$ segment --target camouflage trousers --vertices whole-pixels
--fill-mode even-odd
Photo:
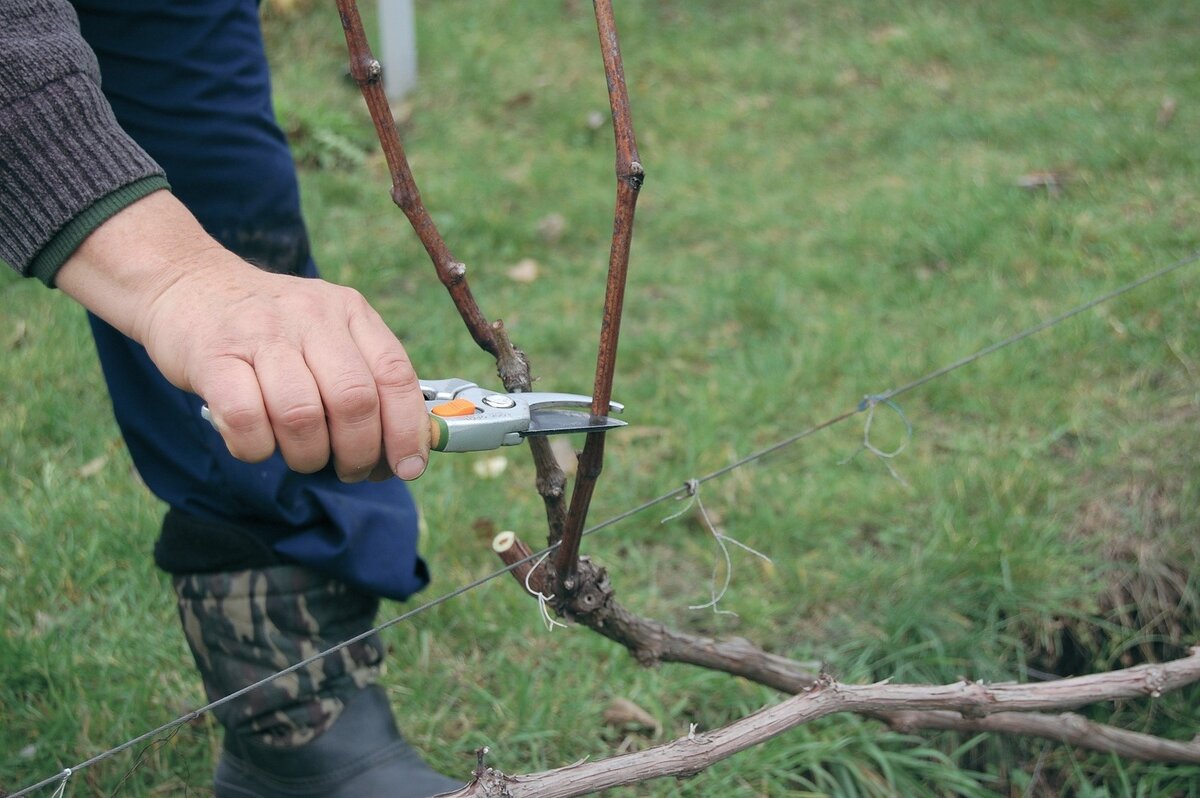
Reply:
[[[300,566],[284,565],[260,569],[174,576],[174,582],[182,624],[210,701],[215,701],[371,628],[380,601]],[[214,710],[226,732],[246,736],[273,747],[291,747],[311,741],[334,723],[351,694],[376,681],[384,655],[383,643],[376,634],[272,681]]]

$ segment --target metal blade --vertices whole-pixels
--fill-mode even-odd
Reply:
[[[594,416],[586,412],[555,409],[539,409],[535,408],[531,410],[530,425],[524,435],[545,435],[601,431],[626,426],[626,422],[606,416]]]

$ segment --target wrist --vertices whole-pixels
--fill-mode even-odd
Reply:
[[[169,188],[165,179],[160,174],[140,179],[122,187],[99,199],[63,226],[29,263],[29,274],[51,287],[55,287],[57,273],[78,249],[88,236],[102,224],[128,206],[152,193]]]
[[[196,279],[218,279],[213,270],[253,269],[213,240],[179,201],[167,191],[156,191],[120,210],[94,229],[63,264],[56,276],[56,286],[136,342],[145,344],[156,306],[164,295]]]

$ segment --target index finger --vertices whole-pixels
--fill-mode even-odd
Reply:
[[[254,369],[249,363],[237,358],[227,358],[197,379],[196,391],[208,404],[211,423],[224,440],[231,455],[244,462],[259,462],[269,457],[276,450],[276,442]]]

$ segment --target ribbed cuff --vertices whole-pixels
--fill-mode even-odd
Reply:
[[[57,272],[89,235],[104,222],[128,206],[158,190],[169,189],[168,181],[159,174],[139,179],[114,191],[98,200],[68,222],[38,253],[30,263],[29,274],[43,281],[46,285],[53,287]]]

